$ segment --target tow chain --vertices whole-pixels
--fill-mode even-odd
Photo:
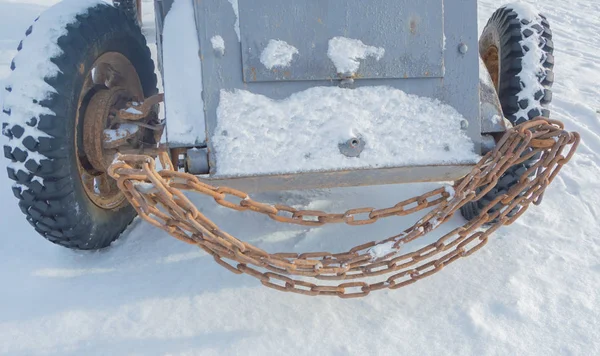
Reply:
[[[507,130],[495,149],[484,156],[468,175],[455,183],[453,189],[439,188],[384,209],[365,207],[332,214],[321,211],[298,210],[289,206],[268,204],[251,199],[246,193],[230,188],[213,186],[201,181],[194,175],[175,171],[167,154],[163,152],[158,156],[164,169],[158,172],[155,166],[155,158],[142,155],[120,155],[108,171],[142,219],[183,241],[197,245],[212,256],[216,262],[236,274],[247,274],[260,280],[263,285],[278,290],[314,296],[323,295],[350,298],[367,296],[371,291],[400,288],[432,275],[460,258],[471,255],[486,244],[490,235],[501,226],[511,224],[523,214],[531,203],[537,204],[547,187],[573,155],[580,141],[579,133],[565,131],[561,122],[544,118],[538,118]],[[297,253],[293,252],[269,253],[232,236],[220,228],[199,211],[184,194],[183,190],[199,193],[214,199],[216,203],[230,209],[260,213],[280,222],[311,226],[338,223],[353,225],[366,225],[387,217],[408,215],[431,207],[435,207],[412,226],[399,234],[381,240],[368,242],[341,253],[319,252]],[[505,194],[499,196],[485,207],[479,217],[448,233],[429,245],[412,252],[401,253],[402,246],[423,236],[446,222],[461,207],[471,201],[477,201],[493,188],[506,170],[537,155],[541,158],[521,176],[520,181]]]

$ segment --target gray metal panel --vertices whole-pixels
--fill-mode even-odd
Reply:
[[[336,86],[341,83],[336,80],[263,82],[244,83],[243,78],[241,45],[234,29],[236,16],[230,3],[226,0],[194,0],[202,61],[204,88],[203,94],[205,106],[210,165],[213,173],[216,165],[214,151],[211,141],[217,122],[216,110],[219,104],[220,89],[231,90],[235,88],[243,89],[275,99],[283,99],[294,93],[316,86]],[[374,79],[355,80],[354,87],[384,85],[393,87],[415,95],[436,98],[456,108],[470,122],[466,133],[474,141],[476,153],[480,151],[481,133],[481,123],[479,119],[479,85],[478,62],[477,21],[477,7],[476,0],[453,0],[444,10],[444,27],[446,47],[444,54],[445,73],[444,78]],[[212,49],[210,38],[218,34],[224,38],[226,48],[224,57],[218,54]],[[458,47],[462,43],[468,47],[466,54],[459,53]],[[399,14],[399,20],[409,20],[411,16]],[[254,3],[265,0],[239,0],[241,2]],[[323,0],[311,0],[317,3]],[[376,0],[369,1],[377,5]],[[240,20],[244,20],[243,13]]]
[[[204,176],[197,176],[200,180],[211,183],[242,190],[250,193],[268,191],[312,189],[359,186],[393,184],[419,182],[450,181],[455,181],[465,176],[472,170],[473,166],[467,165],[450,165],[448,166],[420,166],[393,168],[369,169],[362,169],[349,171],[315,172],[281,175],[268,175],[244,177],[230,177],[208,178]]]
[[[365,59],[355,75],[359,78],[402,78],[443,77],[443,13],[442,0],[381,0],[375,1],[353,0],[301,0],[289,1],[273,0],[247,1],[241,0],[239,4],[241,42],[244,78],[246,82],[282,80],[327,80],[339,77],[336,68],[328,56],[328,41],[332,38],[338,36],[361,40],[365,45],[385,48],[385,53],[380,60],[370,57]],[[297,48],[299,53],[286,69],[268,69],[260,61],[260,55],[271,39],[282,40]]]

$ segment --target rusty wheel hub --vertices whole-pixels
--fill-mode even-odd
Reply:
[[[78,168],[83,187],[90,200],[101,208],[109,210],[117,208],[126,203],[125,197],[118,187],[116,183],[106,172],[119,148],[131,148],[143,140],[141,127],[132,122],[125,122],[119,118],[119,111],[128,108],[127,104],[131,102],[144,101],[144,96],[140,80],[134,67],[128,59],[120,53],[108,52],[99,57],[88,72],[79,98],[80,114],[76,121],[76,134],[78,138],[76,145],[78,160]]]
[[[95,94],[91,99],[87,107],[84,120],[83,143],[86,156],[93,169],[99,172],[105,172],[111,162],[116,152],[115,149],[120,144],[126,144],[126,140],[133,134],[137,132],[138,126],[130,124],[124,128],[120,127],[125,125],[115,124],[115,119],[119,110],[125,107],[125,104],[132,99],[126,90],[120,87],[110,89],[101,91]],[[116,126],[119,126],[115,129],[110,129]]]

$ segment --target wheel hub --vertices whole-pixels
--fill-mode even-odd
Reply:
[[[83,143],[86,156],[93,169],[99,172],[105,172],[112,161],[116,151],[110,147],[106,147],[105,143],[118,140],[118,137],[107,137],[109,129],[115,125],[114,121],[119,110],[125,107],[125,104],[131,100],[131,96],[126,90],[120,87],[117,87],[105,90],[101,90],[92,97],[85,112],[83,132]]]
[[[88,71],[79,99],[80,112],[76,122],[76,141],[77,163],[82,185],[89,199],[101,209],[112,210],[126,203],[126,198],[119,188],[116,181],[108,175],[107,170],[118,150],[139,144],[143,140],[141,136],[144,132],[136,125],[121,120],[118,116],[119,110],[127,108],[127,102],[144,101],[144,95],[139,77],[132,63],[122,54],[115,52],[108,52],[98,57]]]

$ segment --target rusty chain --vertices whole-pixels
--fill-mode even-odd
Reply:
[[[493,150],[484,156],[468,175],[455,183],[453,189],[439,188],[384,209],[365,207],[332,214],[321,211],[299,210],[283,205],[272,205],[251,199],[246,193],[231,188],[211,186],[190,174],[175,171],[166,153],[160,153],[159,158],[164,169],[157,173],[154,157],[140,155],[123,155],[118,157],[109,169],[109,174],[116,179],[120,188],[143,219],[183,241],[197,245],[212,256],[216,262],[237,275],[244,273],[256,278],[264,285],[277,290],[309,295],[327,295],[348,298],[364,296],[375,290],[400,288],[432,275],[458,259],[471,255],[486,244],[490,235],[501,226],[510,224],[522,215],[531,203],[537,204],[547,187],[573,155],[580,141],[579,134],[566,132],[561,122],[544,118],[537,118],[508,130]],[[401,233],[379,241],[371,241],[341,253],[319,252],[301,253],[269,253],[230,235],[197,210],[181,190],[199,193],[212,198],[218,204],[234,210],[246,210],[266,215],[279,222],[313,226],[335,223],[354,225],[371,224],[382,218],[408,215],[431,207],[435,207],[415,224]],[[495,186],[502,175],[509,167],[523,162],[539,154],[540,159],[523,174],[518,184],[488,204],[477,218],[446,234],[433,243],[414,251],[401,254],[402,246],[423,236],[445,222],[466,203],[480,199]]]

